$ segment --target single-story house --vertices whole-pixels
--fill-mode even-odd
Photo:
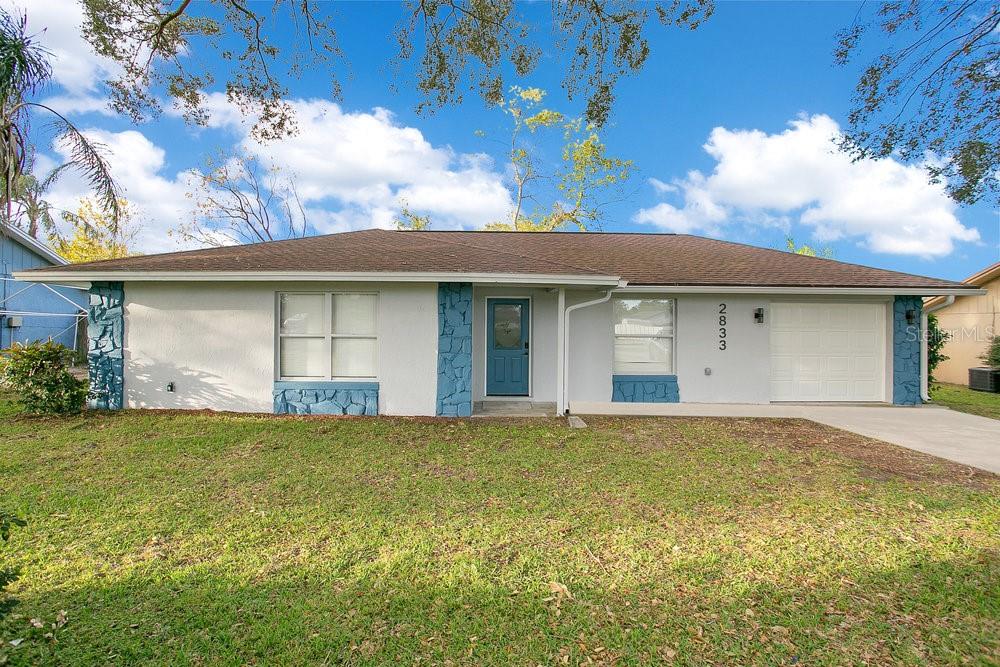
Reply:
[[[27,282],[14,278],[13,273],[38,268],[60,267],[67,264],[66,260],[57,254],[45,244],[17,227],[5,225],[0,228],[0,349],[8,348],[15,342],[25,343],[40,340],[51,340],[75,349],[79,340],[84,340],[88,298],[85,288]]]
[[[967,285],[979,288],[985,292],[962,296],[958,295],[938,296],[926,300],[924,306],[927,312],[934,312],[938,319],[939,328],[949,334],[949,339],[944,346],[942,352],[949,357],[938,366],[934,374],[936,380],[950,383],[968,385],[968,369],[984,366],[980,358],[984,353],[992,336],[1000,334],[1000,261],[962,281]]]
[[[921,314],[924,296],[977,294],[975,286],[689,235],[629,233],[548,233],[368,230],[293,240],[142,256],[23,272],[25,280],[87,284],[91,295],[89,322],[91,379],[98,407],[198,408],[266,412],[465,416],[513,401],[547,405],[558,413],[613,409],[624,403],[701,402],[705,403],[834,402],[919,404],[925,375]]]

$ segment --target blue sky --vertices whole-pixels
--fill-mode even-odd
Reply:
[[[891,161],[854,164],[830,149],[830,140],[846,117],[857,69],[835,67],[832,57],[835,30],[849,24],[859,8],[854,3],[720,3],[713,16],[696,31],[655,27],[650,31],[652,55],[640,74],[620,82],[614,116],[602,135],[612,154],[635,161],[637,169],[624,200],[608,208],[603,226],[606,231],[675,231],[702,234],[770,247],[783,246],[785,236],[832,249],[838,259],[958,280],[999,259],[1000,217],[989,203],[963,209],[952,205],[914,166]],[[190,128],[172,113],[138,126],[106,112],[100,80],[112,69],[92,55],[78,36],[79,10],[69,0],[29,8],[29,21],[55,55],[56,84],[47,97],[112,150],[111,163],[143,216],[138,245],[147,252],[177,249],[167,230],[191,218],[188,171],[200,167],[207,152],[239,146],[265,157],[298,179],[314,230],[322,232],[390,225],[401,200],[430,215],[438,228],[474,227],[503,215],[509,202],[502,150],[497,142],[477,136],[476,129],[502,137],[504,117],[471,93],[464,104],[421,117],[413,111],[418,99],[405,70],[396,78],[388,64],[395,51],[393,29],[403,12],[397,3],[344,3],[335,8],[341,44],[351,66],[342,73],[343,97],[337,103],[329,99],[329,80],[324,72],[312,72],[290,84],[302,131],[296,138],[264,147],[249,139],[245,126],[219,95],[212,97],[213,120],[209,128]],[[559,54],[547,50],[536,73],[517,84],[547,88],[549,106],[576,115],[582,104],[568,101],[559,88],[564,64]],[[68,207],[84,190],[70,178],[52,192],[57,204]],[[547,2],[520,7],[547,35]],[[59,158],[51,148],[47,153],[53,165]]]

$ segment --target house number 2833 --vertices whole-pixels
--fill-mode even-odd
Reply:
[[[727,303],[720,303],[718,307],[718,349],[723,350],[727,350],[727,328]]]

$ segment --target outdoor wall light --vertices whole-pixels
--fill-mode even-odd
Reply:
[[[166,386],[166,391],[171,393],[175,391],[175,386],[174,382],[168,382]]]
[[[754,320],[756,324],[764,324],[764,308],[759,307],[754,309]]]
[[[905,315],[906,321],[908,325],[914,325],[917,320],[917,311],[914,309],[909,309],[905,311]]]

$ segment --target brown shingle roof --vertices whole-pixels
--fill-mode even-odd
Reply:
[[[366,230],[301,239],[134,257],[45,269],[47,273],[71,274],[86,272],[327,272],[348,273],[391,272],[539,274],[594,276],[619,276],[633,285],[867,287],[940,288],[962,287],[959,283],[689,235],[629,233],[545,233]]]

